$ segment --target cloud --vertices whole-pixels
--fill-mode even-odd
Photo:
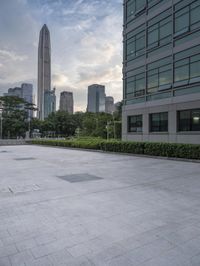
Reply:
[[[13,51],[1,50],[0,48],[0,58],[3,59],[8,59],[14,61],[23,61],[27,59],[28,57],[25,55],[19,55],[17,54]]]
[[[52,82],[54,85],[55,86],[61,87],[65,87],[69,80],[66,74],[61,74],[63,73],[59,74],[59,73],[57,74],[53,74],[52,78]]]
[[[0,57],[2,66],[0,66],[0,93],[11,87],[25,81],[34,83],[35,93],[37,92],[37,50],[39,38],[39,32],[44,22],[48,25],[51,35],[52,57],[52,86],[56,86],[57,90],[57,98],[59,103],[59,95],[62,90],[69,90],[74,92],[75,110],[85,110],[87,103],[87,87],[93,83],[100,83],[106,85],[106,90],[108,95],[113,95],[116,101],[120,100],[122,96],[122,32],[122,0],[60,0],[52,1],[54,0],[2,0],[0,12]]]

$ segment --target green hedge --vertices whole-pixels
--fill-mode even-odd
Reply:
[[[32,140],[28,143],[36,144],[54,146],[67,147],[78,148],[98,150],[123,153],[140,154],[146,155],[166,157],[181,158],[192,159],[196,159],[200,160],[200,145],[186,144],[162,143],[139,142],[117,141],[110,141],[95,139],[88,139],[84,140]]]

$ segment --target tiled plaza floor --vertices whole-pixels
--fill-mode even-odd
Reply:
[[[194,163],[100,153],[36,146],[9,146],[0,148],[0,266],[44,266],[48,265],[63,266],[83,265],[142,266],[200,266],[200,164]]]

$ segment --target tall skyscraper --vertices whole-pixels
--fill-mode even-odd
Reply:
[[[114,98],[111,96],[106,96],[105,101],[105,112],[111,114],[113,113],[115,109],[114,102]]]
[[[123,78],[124,82],[123,101],[123,116],[122,120],[123,128],[123,139],[137,141],[175,142],[180,143],[200,143],[200,36],[200,1],[190,0],[124,0],[124,47]]]
[[[88,100],[87,111],[90,112],[96,113],[101,112],[105,112],[105,86],[96,84],[95,84],[88,86]]]
[[[64,91],[62,93],[61,91],[60,98],[60,111],[65,111],[71,114],[73,114],[74,108],[73,94],[72,92]]]
[[[51,108],[49,108],[50,104],[48,102],[51,89],[51,48],[50,37],[50,33],[46,25],[46,23],[42,28],[40,32],[39,40],[38,55],[38,107],[38,118],[42,120],[46,117],[48,116],[48,114],[52,112]],[[47,105],[46,107],[44,106]]]

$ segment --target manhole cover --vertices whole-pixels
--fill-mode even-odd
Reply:
[[[25,158],[16,158],[14,159],[18,161],[29,160],[35,160],[35,158],[29,157]]]
[[[74,175],[58,176],[58,177],[64,180],[72,183],[79,182],[83,182],[90,181],[99,180],[103,179],[103,178],[88,174],[72,174]]]

